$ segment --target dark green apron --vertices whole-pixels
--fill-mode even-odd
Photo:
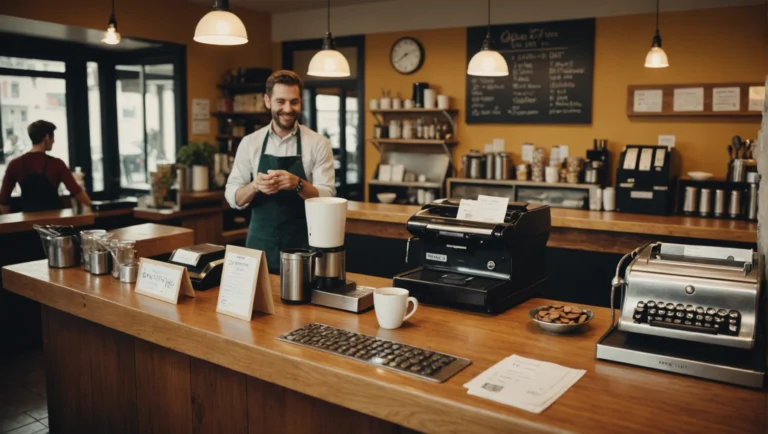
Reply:
[[[246,247],[265,251],[269,272],[273,274],[278,274],[280,270],[280,251],[291,248],[309,248],[304,199],[295,191],[282,190],[272,195],[257,194],[251,205],[251,217],[246,242]],[[269,170],[284,170],[302,179],[306,179],[301,157],[302,151],[300,128],[297,128],[296,136],[297,144],[297,155],[281,157],[265,154],[270,132],[266,134],[262,147],[257,173],[265,173]]]

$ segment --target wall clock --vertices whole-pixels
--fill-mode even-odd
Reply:
[[[411,37],[403,37],[395,42],[392,47],[390,55],[390,62],[395,70],[403,74],[410,74],[420,69],[423,64],[425,55],[423,47],[419,41]]]

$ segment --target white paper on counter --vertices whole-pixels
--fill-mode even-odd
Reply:
[[[506,215],[509,199],[505,198],[479,195],[477,200],[461,199],[456,219],[491,223],[503,223]]]
[[[749,86],[749,100],[748,111],[762,111],[765,103],[765,98],[766,86]]]
[[[634,95],[634,112],[662,112],[663,91],[661,90],[635,90]]]
[[[739,111],[740,105],[740,87],[725,87],[723,88],[713,88],[713,97],[712,99],[713,111]]]
[[[224,270],[222,276],[217,310],[230,312],[238,315],[242,317],[250,317],[252,310],[252,298],[256,288],[257,266],[259,265],[258,258],[236,253],[230,252],[225,255]]]
[[[512,355],[491,367],[464,385],[470,395],[476,396],[519,408],[535,413],[539,413],[547,408],[583,376],[586,371],[567,368],[556,364],[529,359],[516,355]]]
[[[673,106],[673,110],[676,112],[688,112],[703,111],[704,105],[704,87],[699,87],[697,88],[690,88],[674,89]]]
[[[500,152],[504,152],[505,148],[505,140],[502,138],[495,138],[492,145],[493,147],[493,152],[500,153]]]

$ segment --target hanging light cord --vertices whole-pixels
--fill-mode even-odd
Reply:
[[[115,0],[112,0],[112,16],[114,16],[115,10]]]
[[[656,29],[658,33],[659,27],[659,1],[661,0],[657,0],[657,4],[656,19]]]
[[[488,21],[487,32],[490,33],[491,11],[490,13],[491,7],[491,0],[488,0],[488,12],[487,10],[488,16]]]
[[[330,33],[330,27],[331,29],[330,22],[330,0],[328,0],[327,5],[327,32]]]

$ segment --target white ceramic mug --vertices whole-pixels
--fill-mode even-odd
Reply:
[[[449,109],[450,103],[449,97],[446,95],[437,95],[437,107],[440,109]]]
[[[381,110],[390,110],[391,108],[391,99],[388,97],[381,97],[379,101],[379,106]]]
[[[546,167],[545,170],[545,181],[548,183],[557,183],[559,178],[559,170],[555,167]]]
[[[401,109],[401,100],[398,98],[393,98],[392,101],[392,109],[397,110]]]
[[[411,99],[405,99],[403,105],[405,109],[410,109],[414,108],[414,101]]]
[[[371,99],[369,102],[369,109],[372,110],[378,110],[379,108],[379,100],[377,99]]]
[[[436,108],[436,91],[433,89],[424,89],[423,100],[423,104],[424,108],[428,109],[432,109]]]
[[[606,187],[603,191],[603,209],[606,211],[614,211],[616,204],[615,187]]]
[[[409,291],[405,289],[392,287],[380,288],[374,290],[374,306],[376,317],[381,328],[388,329],[395,329],[400,327],[404,321],[411,317],[416,311],[418,307],[418,303],[417,299],[413,297],[409,297]],[[407,308],[409,302],[413,303],[413,310],[406,314]]]

